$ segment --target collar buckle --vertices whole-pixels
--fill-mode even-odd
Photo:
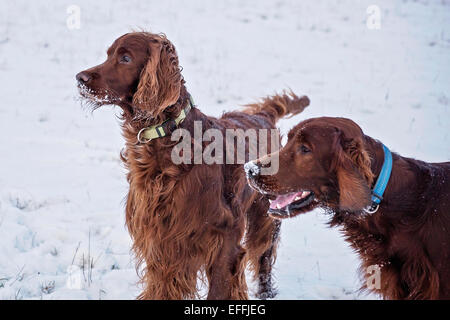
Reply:
[[[149,142],[153,139],[144,139],[142,136],[143,132],[148,129],[148,128],[143,127],[145,128],[143,128],[139,131],[137,135],[137,139],[139,143],[143,143],[144,144]]]
[[[378,211],[379,207],[379,204],[373,203],[371,203],[373,204],[369,207],[364,208],[363,210],[367,213],[372,214]]]

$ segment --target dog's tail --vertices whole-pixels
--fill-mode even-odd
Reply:
[[[293,116],[301,112],[310,104],[310,100],[307,96],[303,96],[299,97],[291,91],[289,92],[284,92],[281,94],[277,94],[263,98],[261,102],[257,103],[251,104],[246,105],[243,111],[249,114],[256,115],[256,114],[265,116],[271,118],[275,122],[281,118],[287,116]]]

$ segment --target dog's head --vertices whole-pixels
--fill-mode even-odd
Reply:
[[[177,54],[173,45],[164,35],[145,32],[135,32],[125,34],[114,41],[107,51],[107,58],[104,63],[81,72],[76,75],[81,95],[89,101],[95,108],[105,104],[114,104],[120,106],[126,112],[132,114],[138,111],[146,113],[149,117],[155,117],[167,107],[173,104],[178,100],[183,80],[179,66]]]
[[[370,187],[374,178],[371,169],[371,161],[365,146],[365,137],[359,126],[349,119],[323,117],[306,120],[296,126],[289,132],[287,145],[278,152],[249,163],[245,166],[249,184],[259,191],[266,194],[272,199],[269,212],[274,217],[287,217],[310,211],[318,206],[324,206],[336,210],[343,210],[351,212],[360,211],[370,203]],[[266,166],[276,158],[279,162],[279,171],[272,175],[260,175],[261,167]]]

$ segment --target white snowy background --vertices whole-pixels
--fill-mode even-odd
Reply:
[[[297,94],[307,94],[313,102],[304,113],[278,124],[284,133],[303,118],[326,115],[349,117],[356,121],[368,135],[378,139],[400,154],[428,161],[448,161],[450,157],[450,2],[442,0],[404,1],[381,0],[239,1],[79,1],[16,1],[0,0],[0,299],[134,299],[140,290],[130,249],[130,239],[124,225],[123,199],[127,190],[125,171],[119,159],[119,152],[124,143],[117,118],[118,108],[107,106],[91,113],[81,108],[77,98],[75,73],[104,61],[107,47],[120,35],[137,28],[166,33],[176,46],[188,88],[204,113],[215,116],[290,86]],[[378,297],[358,293],[357,258],[336,229],[327,228],[327,214],[317,211],[284,222],[281,235],[282,239],[274,272],[280,299],[374,299]],[[80,290],[67,285],[68,269],[71,264],[85,268]],[[372,30],[367,27],[367,7],[374,4],[381,9],[381,30]],[[81,8],[81,28],[72,30],[67,27],[67,7],[73,4]]]

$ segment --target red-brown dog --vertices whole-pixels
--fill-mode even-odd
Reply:
[[[108,57],[104,63],[81,72],[76,77],[82,94],[94,108],[107,104],[119,105],[122,109],[123,129],[126,145],[122,158],[128,170],[129,190],[126,203],[126,224],[133,240],[133,248],[137,258],[137,264],[144,286],[140,299],[184,299],[198,297],[197,282],[199,271],[205,271],[209,286],[208,299],[244,299],[248,297],[244,271],[249,261],[258,282],[258,298],[273,297],[271,270],[274,262],[280,224],[265,215],[269,206],[268,200],[248,187],[241,163],[198,164],[184,163],[179,164],[172,162],[172,152],[176,143],[171,139],[171,135],[177,127],[193,134],[195,123],[200,123],[204,132],[209,129],[216,130],[225,135],[225,129],[274,129],[276,121],[285,115],[300,113],[309,103],[308,98],[291,95],[278,95],[267,98],[260,103],[250,105],[241,112],[229,112],[218,118],[207,116],[193,105],[178,63],[178,56],[174,46],[164,35],[141,32],[135,32],[124,35],[117,39],[107,51]],[[145,132],[159,135],[146,139]],[[188,145],[195,150],[194,141]]]
[[[371,203],[371,190],[384,164],[383,144],[364,134],[359,126],[349,119],[324,117],[303,121],[289,132],[287,145],[277,153],[246,164],[247,177],[251,186],[272,198],[269,213],[276,218],[292,217],[312,210],[317,207],[324,207],[333,214],[330,225],[342,227],[346,239],[359,254],[362,261],[361,272],[367,277],[375,265],[381,271],[380,288],[365,288],[380,294],[387,299],[450,299],[450,163],[427,163],[393,154],[392,172],[378,210],[369,214],[365,210]],[[279,158],[279,171],[272,175],[260,175],[260,168]]]

